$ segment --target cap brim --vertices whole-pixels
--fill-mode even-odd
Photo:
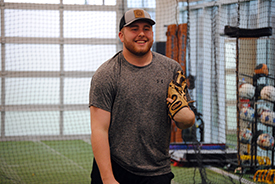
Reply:
[[[128,26],[133,23],[139,20],[143,20],[147,22],[151,25],[154,25],[155,23],[156,22],[151,19],[147,18],[139,18],[137,19],[136,19],[132,21],[131,21],[124,25],[124,27]]]

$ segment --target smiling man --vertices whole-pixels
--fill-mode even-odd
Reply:
[[[150,50],[153,43],[153,34],[152,27],[155,23],[147,12],[141,9],[131,9],[124,14],[120,21],[119,30],[119,37],[123,45],[123,50],[119,52],[99,67],[92,79],[91,83],[89,104],[91,117],[91,139],[94,156],[95,157],[91,174],[92,184],[158,184],[169,184],[174,176],[171,171],[170,164],[169,148],[171,128],[171,120],[168,114],[167,100],[168,104],[173,102],[172,98],[167,98],[169,84],[181,67],[177,62],[171,59]],[[179,128],[187,128],[193,125],[195,120],[195,116],[192,110],[188,106],[181,109],[174,117]]]

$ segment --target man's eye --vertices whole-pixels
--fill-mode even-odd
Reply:
[[[150,29],[151,28],[147,27],[143,29],[146,31],[150,31]]]

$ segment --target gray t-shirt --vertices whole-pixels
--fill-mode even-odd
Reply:
[[[90,92],[90,98],[89,105],[97,107],[112,113],[111,114],[111,121],[109,129],[109,137],[111,156],[113,160],[128,171],[138,175],[151,176],[165,174],[171,172],[169,150],[171,127],[170,121],[168,115],[168,110],[166,102],[168,85],[178,70],[182,70],[179,64],[175,61],[158,53],[154,52],[152,61],[149,65],[142,67],[135,66],[126,61],[121,51],[109,60],[102,64],[92,77]]]

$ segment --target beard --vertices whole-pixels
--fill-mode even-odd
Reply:
[[[125,48],[133,54],[138,56],[142,56],[148,53],[150,50],[153,44],[153,40],[150,40],[146,42],[146,46],[142,47],[142,48],[135,45],[135,43],[130,42],[126,39],[125,38],[124,43]]]

